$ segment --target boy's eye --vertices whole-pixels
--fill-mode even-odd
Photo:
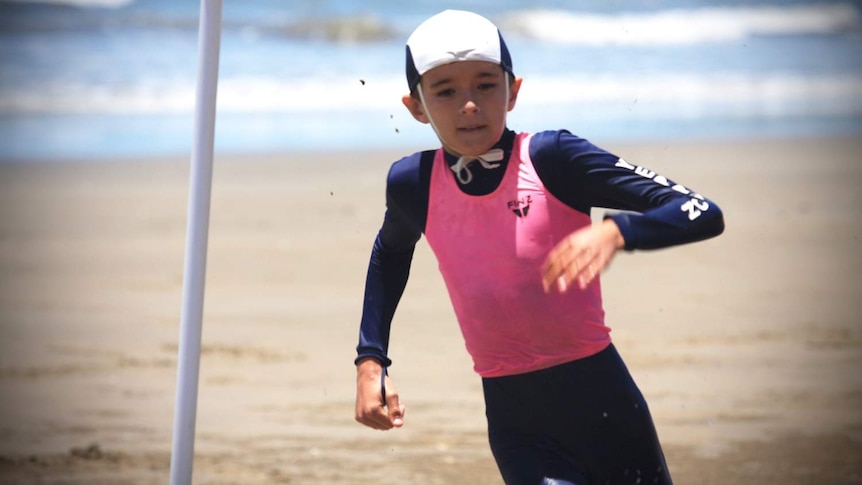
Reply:
[[[497,84],[492,82],[486,82],[488,83],[483,83],[479,84],[478,88],[481,90],[488,90],[494,88]]]
[[[446,97],[450,96],[454,94],[454,89],[450,88],[446,88],[436,92],[436,96],[441,97]]]

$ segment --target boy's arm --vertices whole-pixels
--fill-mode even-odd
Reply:
[[[576,209],[589,215],[591,207],[603,207],[628,211],[608,216],[618,227],[623,237],[626,250],[663,248],[707,239],[721,234],[725,228],[722,210],[711,200],[661,175],[611,154],[593,145],[588,141],[564,131],[537,134],[531,148],[536,169],[549,191],[556,197]]]
[[[632,164],[564,131],[538,133],[531,142],[530,153],[537,172],[550,193],[576,210],[589,214],[593,206],[631,211],[606,216],[603,223],[576,231],[565,238],[549,254],[543,268],[543,284],[546,291],[556,290],[564,292],[575,283],[583,289],[606,268],[617,250],[654,249],[698,241],[716,236],[724,230],[723,214],[715,203],[679,184],[649,170]]]
[[[390,215],[390,210],[379,233],[374,242],[367,272],[357,354],[356,363],[365,358],[373,358],[387,368],[392,362],[387,356],[391,322],[408,280],[416,240],[410,242],[409,230],[399,226]]]
[[[356,363],[365,358],[373,358],[386,367],[392,364],[387,355],[391,322],[408,280],[415,245],[423,233],[427,212],[428,188],[426,179],[419,175],[424,170],[418,170],[428,156],[415,154],[393,164],[387,177],[386,194],[386,211],[383,224],[374,242],[368,267],[357,351]]]
[[[356,360],[357,382],[355,420],[373,429],[384,430],[402,426],[405,409],[393,384],[386,371],[391,362],[387,355],[391,324],[396,309],[407,283],[416,242],[424,229],[424,218],[427,211],[427,187],[424,208],[422,202],[422,191],[416,178],[407,176],[415,171],[409,170],[409,157],[406,163],[396,163],[390,173],[387,182],[387,209],[383,225],[374,242],[368,269]]]
[[[365,294],[356,358],[357,382],[355,417],[357,422],[377,430],[385,430],[403,426],[404,407],[394,386],[386,371],[391,362],[387,355],[391,323],[395,310],[407,283],[415,242],[409,231],[392,220],[387,210],[387,217],[375,241],[367,274]],[[396,245],[387,245],[387,238]]]

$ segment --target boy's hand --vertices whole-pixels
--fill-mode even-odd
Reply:
[[[608,266],[616,251],[624,247],[625,243],[617,225],[610,219],[606,219],[600,224],[591,225],[574,232],[562,240],[549,254],[544,264],[542,278],[544,289],[546,293],[555,289],[561,293],[565,293],[576,281],[579,288],[583,290],[591,283],[596,276]]]
[[[357,422],[377,430],[388,430],[394,427],[403,427],[403,418],[405,411],[405,406],[400,402],[398,394],[390,378],[386,375],[386,400],[383,402],[381,379],[384,370],[379,362],[371,358],[361,360],[357,366],[357,385],[355,418]]]

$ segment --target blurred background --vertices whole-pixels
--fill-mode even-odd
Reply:
[[[216,148],[221,153],[264,153],[290,150],[375,149],[421,149],[436,145],[432,132],[411,119],[399,101],[406,88],[403,71],[405,38],[425,18],[447,7],[474,10],[498,24],[512,52],[516,73],[526,78],[518,107],[510,117],[510,128],[528,131],[563,128],[598,142],[850,135],[862,133],[862,2],[803,0],[724,1],[714,0],[649,0],[633,2],[598,0],[467,0],[441,3],[437,0],[317,0],[311,1],[247,0],[225,2],[221,57]],[[199,2],[188,0],[92,0],[0,1],[0,160],[53,160],[189,154],[192,140]]]

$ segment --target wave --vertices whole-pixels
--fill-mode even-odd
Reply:
[[[2,0],[2,2],[25,4],[41,4],[62,6],[84,8],[119,8],[132,4],[134,0]]]
[[[817,6],[792,6],[726,7],[666,10],[652,13],[630,13],[603,15],[562,10],[524,10],[508,13],[500,22],[501,30],[514,32],[536,40],[561,44],[602,45],[677,45],[741,41],[756,36],[836,34],[859,30],[862,23],[859,10],[849,3]]]
[[[857,5],[851,3],[813,4],[804,5],[774,5],[685,8],[633,12],[601,13],[571,9],[524,9],[504,11],[492,17],[507,37],[519,36],[543,42],[587,46],[618,45],[681,45],[707,43],[738,42],[756,36],[799,35],[831,35],[862,31],[862,13]],[[172,29],[192,32],[198,28],[198,11],[194,4],[147,3],[130,0],[0,0],[0,27],[5,32],[72,30],[147,28]],[[413,15],[382,12],[351,14],[340,13],[308,15],[307,11],[292,11],[290,6],[277,10],[255,9],[251,3],[246,10],[239,6],[225,11],[222,29],[304,41],[321,41],[339,43],[364,43],[406,39],[416,20]],[[36,9],[27,8],[38,5],[46,8]],[[70,10],[77,15],[70,20]]]
[[[130,29],[164,30],[179,31],[194,35],[199,27],[198,11],[186,5],[174,11],[151,9],[125,9],[133,0],[0,0],[0,32],[6,33],[65,32],[91,33],[95,31],[112,31],[121,33]],[[225,15],[222,21],[223,33],[238,32],[242,34],[306,41],[321,41],[346,44],[386,41],[403,35],[391,25],[398,23],[372,14],[326,17],[307,17],[296,20],[287,18],[244,18]]]
[[[360,15],[362,16],[308,20],[291,24],[279,30],[284,34],[290,37],[304,39],[313,39],[351,43],[386,40],[399,35],[396,30],[388,26],[382,19],[372,15]]]
[[[519,101],[519,111],[543,112],[586,109],[592,112],[633,110],[646,116],[683,113],[687,116],[706,116],[717,113],[732,113],[744,116],[821,115],[862,115],[862,79],[852,75],[778,75],[754,76],[730,73],[704,76],[670,74],[628,79],[560,76],[525,82]],[[263,114],[306,113],[310,115],[348,113],[405,114],[399,98],[404,88],[401,78],[359,80],[355,79],[313,79],[286,81],[264,78],[237,77],[221,80],[218,90],[218,109],[220,113]],[[191,114],[194,109],[194,85],[182,83],[168,85],[154,81],[137,86],[116,87],[58,84],[25,91],[0,90],[0,115],[161,114]]]

